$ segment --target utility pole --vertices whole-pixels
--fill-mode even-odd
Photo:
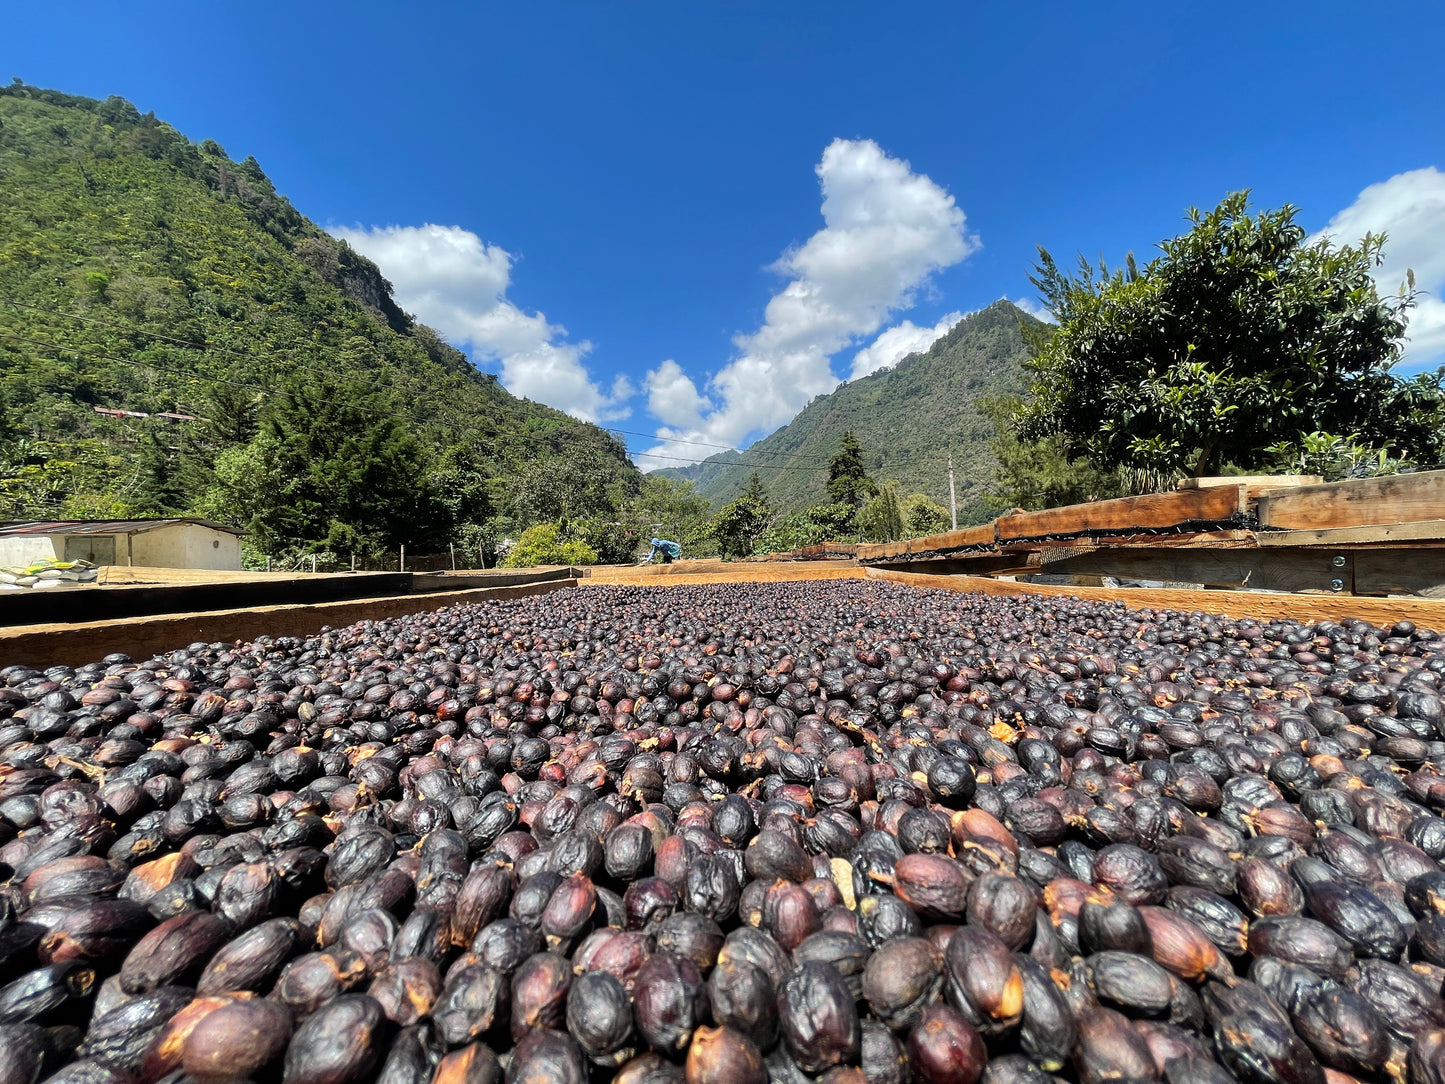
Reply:
[[[956,497],[955,492],[954,474],[950,451],[948,455],[948,474],[949,484],[951,529],[957,531]]]

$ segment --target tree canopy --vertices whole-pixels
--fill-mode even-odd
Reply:
[[[1441,451],[1440,413],[1431,414],[1428,388],[1412,390],[1389,372],[1399,357],[1413,294],[1407,285],[1396,298],[1381,298],[1371,277],[1386,238],[1369,234],[1357,243],[1339,245],[1327,238],[1309,242],[1292,206],[1250,214],[1247,191],[1231,194],[1210,212],[1189,211],[1190,231],[1160,244],[1161,254],[1141,269],[1131,257],[1122,269],[1094,268],[1081,258],[1078,274],[1065,274],[1043,248],[1033,278],[1060,325],[1031,362],[1029,391],[1013,416],[1018,435],[1030,442],[1057,436],[1068,459],[1086,456],[1100,471],[1120,467],[1161,477],[1204,472],[1212,465],[1262,466],[1269,460],[1271,447],[1317,432],[1346,434],[1370,446],[1394,445],[1406,456],[1437,462]]]

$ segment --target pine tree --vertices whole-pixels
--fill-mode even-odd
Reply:
[[[834,502],[848,504],[856,508],[877,493],[877,487],[866,471],[863,448],[850,429],[841,438],[839,451],[830,458],[827,491]]]

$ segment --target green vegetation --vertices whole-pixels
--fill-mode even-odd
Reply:
[[[526,529],[503,561],[501,566],[518,568],[548,565],[589,565],[599,563],[599,554],[583,540],[573,538],[569,539],[561,537],[559,526],[551,522],[536,524]]]
[[[984,408],[996,425],[996,434],[990,445],[997,463],[994,481],[986,499],[988,509],[987,518],[1018,508],[1030,511],[1127,495],[1132,492],[1128,473],[1121,470],[1103,471],[1095,467],[1087,457],[1070,458],[1065,449],[1064,439],[1058,435],[1031,440],[1020,439],[1013,425],[1013,419],[1024,403],[1019,396],[1003,396],[985,403]]]
[[[935,533],[949,528],[949,515],[943,507],[921,492],[903,496],[900,483],[892,478],[878,484],[863,468],[869,454],[851,432],[844,432],[837,453],[830,457],[828,493],[838,499],[774,518],[761,478],[754,472],[748,490],[720,513],[714,529],[724,546],[724,555],[783,552],[830,542],[886,542]]]
[[[877,486],[869,476],[863,461],[863,448],[851,431],[845,431],[841,439],[839,449],[828,461],[828,472],[827,491],[833,502],[857,507],[877,493]]]
[[[723,452],[696,466],[655,472],[694,481],[700,494],[720,506],[742,493],[755,469],[763,476],[771,502],[787,518],[828,502],[828,459],[836,452],[845,432],[851,432],[866,451],[863,466],[873,478],[897,480],[903,493],[922,493],[946,509],[948,498],[946,456],[951,446],[956,472],[960,525],[989,518],[985,495],[992,485],[996,464],[990,445],[996,430],[981,405],[991,397],[1018,393],[1024,388],[1024,364],[1030,353],[1024,332],[1046,327],[1003,299],[965,318],[925,352],[908,356],[894,366],[847,383],[812,402],[787,425],[741,452]],[[766,465],[800,469],[760,469]]]
[[[517,399],[397,306],[377,267],[311,223],[279,195],[254,159],[235,162],[212,140],[197,144],[118,97],[98,101],[17,85],[0,88],[0,519],[203,514],[245,527],[255,550],[278,556],[315,552],[344,565],[352,552],[366,559],[405,544],[410,552],[457,550],[493,563],[501,540],[542,522],[578,537],[601,535],[629,561],[663,509],[693,530],[708,508],[677,483],[644,481],[610,434],[546,407]],[[146,418],[99,415],[96,408],[146,413]]]
[[[772,509],[761,480],[755,472],[752,476],[747,491],[720,510],[713,524],[712,532],[718,541],[721,556],[725,558],[745,556],[755,552],[755,546],[772,517]]]
[[[1123,270],[1095,269],[1081,258],[1079,274],[1064,274],[1044,249],[1034,279],[1061,326],[1030,362],[1030,386],[1011,414],[1016,433],[1025,443],[1041,441],[1050,467],[1085,456],[1098,471],[1127,470],[1135,488],[1158,488],[1181,476],[1230,465],[1243,470],[1310,461],[1312,444],[1365,449],[1356,461],[1436,466],[1445,461],[1441,374],[1401,382],[1388,371],[1399,357],[1414,283],[1404,284],[1398,298],[1380,299],[1371,276],[1386,239],[1368,235],[1357,244],[1309,243],[1292,206],[1250,215],[1247,193],[1235,193],[1210,212],[1189,211],[1190,232],[1159,244],[1162,254],[1140,270],[1131,257]],[[1070,479],[1041,482],[1048,501],[1073,498],[1081,490],[1107,486],[1084,470]],[[1004,465],[1017,484],[1018,467]]]
[[[857,516],[858,531],[861,537],[869,542],[882,543],[893,542],[905,537],[906,526],[899,497],[898,483],[891,480],[877,487],[874,495],[860,509]]]
[[[931,535],[949,530],[951,526],[950,514],[945,507],[923,494],[915,493],[904,499],[901,506],[901,512],[905,529],[909,537],[917,537]]]

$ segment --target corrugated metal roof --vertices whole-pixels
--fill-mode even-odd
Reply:
[[[247,532],[223,523],[197,518],[148,519],[95,521],[29,521],[0,524],[0,536],[15,535],[100,535],[135,534],[173,525],[197,525],[241,536]]]

